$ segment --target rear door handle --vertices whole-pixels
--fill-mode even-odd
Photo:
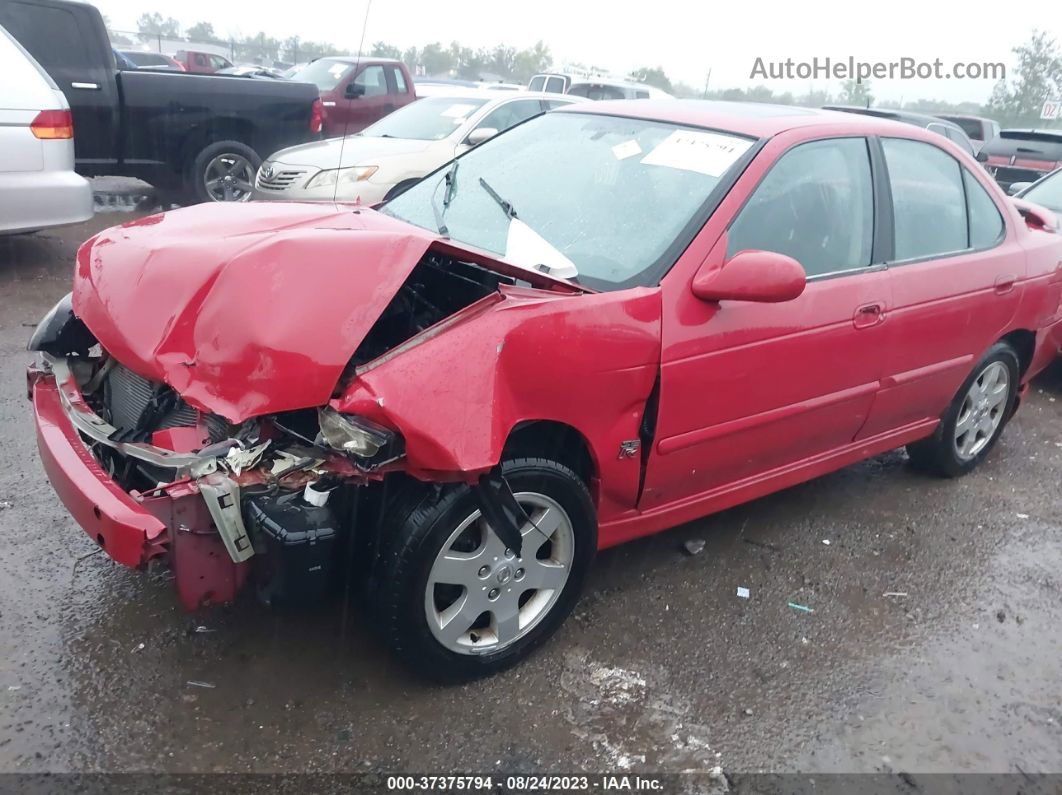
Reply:
[[[1013,290],[1017,281],[1017,275],[1008,274],[1006,275],[1002,275],[996,278],[994,285],[995,292],[998,294],[1007,294]]]
[[[93,82],[72,82],[71,87],[75,89],[92,90],[99,90],[101,86],[97,83]]]
[[[860,305],[855,311],[853,317],[853,325],[857,328],[866,328],[873,327],[885,321],[885,308],[883,303],[877,302]]]

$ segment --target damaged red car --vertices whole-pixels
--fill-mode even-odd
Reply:
[[[556,630],[571,610],[596,551],[746,501],[904,445],[916,466],[947,476],[962,475],[989,454],[1034,375],[1056,356],[1062,324],[1062,241],[1049,210],[1008,200],[973,159],[940,136],[886,120],[794,108],[686,101],[589,103],[537,117],[477,147],[382,206],[248,203],[193,207],[155,215],[99,233],[78,252],[72,293],[43,318],[29,345],[39,356],[28,375],[42,460],[56,491],[77,522],[116,562],[139,568],[159,560],[172,568],[180,601],[189,608],[232,601],[245,586],[272,606],[312,604],[356,576],[388,643],[401,658],[435,678],[459,679],[490,673],[519,660]]]

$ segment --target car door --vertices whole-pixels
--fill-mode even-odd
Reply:
[[[347,134],[357,133],[394,109],[394,97],[389,94],[387,77],[383,65],[364,65],[348,78],[342,93],[338,95],[335,108],[329,110],[329,114],[337,116]]]
[[[640,507],[644,509],[730,488],[739,483],[762,479],[852,445],[869,414],[884,366],[889,295],[888,273],[880,262],[874,242],[876,204],[868,143],[865,137],[839,137],[800,143],[777,155],[772,150],[788,145],[776,138],[757,157],[778,157],[741,206],[709,254],[705,264],[723,263],[742,250],[769,250],[792,256],[806,268],[807,286],[799,299],[777,304],[732,301],[704,302],[692,295],[688,279],[664,281],[664,318],[658,418]]]
[[[64,93],[70,106],[75,128],[75,154],[79,169],[87,173],[104,173],[102,169],[117,162],[118,122],[117,114],[118,100],[115,78],[114,56],[102,27],[95,28],[93,12],[69,4],[53,5],[46,2],[20,2],[16,0],[0,7],[0,22],[40,64]]]
[[[894,303],[890,325],[889,357],[882,389],[865,432],[872,434],[941,415],[982,354],[1002,336],[1019,307],[1026,258],[1007,227],[984,171],[963,163],[939,146],[925,141],[885,137],[880,141],[890,189],[888,193],[894,229],[889,263]]]
[[[391,100],[390,112],[411,102],[416,98],[408,82],[402,69],[397,66],[386,66],[388,90]]]

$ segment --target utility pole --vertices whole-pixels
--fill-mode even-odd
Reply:
[[[711,67],[710,67],[707,74],[705,82],[704,90],[702,98],[706,99],[708,91],[709,84],[712,71]]]

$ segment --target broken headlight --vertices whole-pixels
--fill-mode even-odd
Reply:
[[[307,189],[314,188],[330,187],[338,184],[343,185],[367,180],[378,170],[378,166],[359,166],[339,169],[324,170],[315,175],[306,185]]]
[[[391,460],[401,453],[401,439],[395,432],[359,416],[342,414],[328,407],[320,407],[318,413],[321,437],[326,445],[338,451],[356,456],[377,464]]]

